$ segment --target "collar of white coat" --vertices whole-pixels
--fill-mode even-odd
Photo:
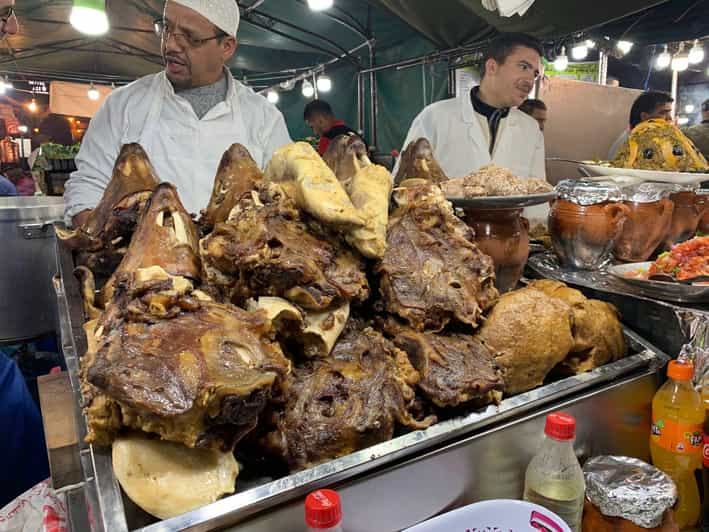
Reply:
[[[469,93],[465,92],[457,97],[461,117],[464,123],[471,124],[477,123],[477,120],[475,116],[475,112]],[[520,111],[516,108],[511,108],[509,114],[506,119],[506,127],[515,127],[518,122],[517,117],[518,119],[517,113]]]
[[[216,108],[209,111],[203,119],[215,118],[224,114],[231,112],[236,112],[238,108],[238,103],[237,82],[233,77],[229,69],[224,65],[223,70],[228,84],[226,97],[224,101],[225,107],[216,116],[212,114]],[[191,108],[190,104],[185,99],[180,97],[175,91],[174,87],[167,77],[166,73],[164,70],[158,74],[161,79],[161,87],[164,96],[170,98],[177,100],[181,103]]]

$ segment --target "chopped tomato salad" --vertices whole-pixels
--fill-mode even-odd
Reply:
[[[684,280],[696,277],[709,275],[709,237],[697,237],[672,247],[671,251],[661,254],[657,259],[650,267],[648,275],[652,276],[653,274],[660,273],[672,275],[678,280]]]

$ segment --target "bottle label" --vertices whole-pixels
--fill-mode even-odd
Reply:
[[[703,438],[703,463],[704,467],[705,467],[709,468],[709,434],[704,433]]]
[[[651,441],[660,447],[675,454],[698,454],[702,452],[703,448],[703,427],[701,423],[697,424],[680,423],[670,420],[664,419],[658,419],[653,416],[653,422],[651,432]]]

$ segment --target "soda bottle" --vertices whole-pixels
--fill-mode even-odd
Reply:
[[[310,493],[306,498],[305,505],[305,520],[309,532],[342,532],[342,510],[339,495],[335,491],[327,489],[321,489]]]
[[[671,477],[677,486],[679,499],[678,506],[675,512],[675,520],[680,529],[692,528],[698,523],[700,516],[700,500],[698,486],[694,472],[702,466],[702,460],[704,411],[700,394],[691,386],[694,369],[692,364],[684,364],[674,360],[669,363],[667,373],[669,379],[655,394],[652,404],[652,423],[650,447],[653,464]]]
[[[545,430],[546,439],[540,451],[533,457],[528,466],[525,478],[524,500],[543,506],[556,514],[566,522],[573,532],[580,532],[585,490],[585,483],[583,473],[573,449],[576,423],[572,416],[564,413],[554,413],[547,416]]]

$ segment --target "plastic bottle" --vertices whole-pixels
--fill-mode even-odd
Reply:
[[[677,486],[679,499],[675,514],[675,520],[680,529],[692,528],[698,523],[700,515],[700,499],[695,473],[702,465],[702,460],[704,411],[700,394],[693,387],[691,382],[694,371],[693,365],[681,363],[673,360],[669,363],[667,373],[669,379],[655,394],[652,404],[652,423],[650,447],[653,464],[671,477]]]
[[[306,497],[305,504],[305,520],[309,532],[344,532],[341,526],[342,518],[342,510],[339,495],[335,491],[327,489],[313,491]]]
[[[573,445],[576,423],[572,416],[564,413],[554,413],[547,416],[545,431],[546,439],[541,449],[532,459],[527,468],[525,479],[524,500],[543,506],[556,514],[566,522],[573,532],[580,532],[585,491],[585,484],[582,470],[574,452]]]

